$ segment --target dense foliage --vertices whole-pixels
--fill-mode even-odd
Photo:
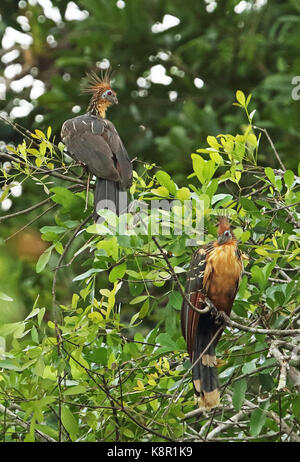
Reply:
[[[251,97],[237,90],[235,103],[244,115],[245,125],[243,131],[235,135],[228,132],[208,137],[191,156],[192,169],[181,187],[174,181],[167,170],[147,163],[138,166],[130,192],[131,198],[150,204],[157,200],[176,200],[173,208],[155,216],[154,225],[160,226],[158,234],[153,233],[149,213],[129,213],[127,233],[117,233],[112,226],[112,215],[108,214],[106,223],[99,225],[92,224],[92,191],[87,194],[86,181],[81,168],[65,159],[62,145],[53,144],[52,129],[31,131],[17,147],[6,146],[1,160],[11,161],[11,170],[2,169],[4,189],[8,193],[15,180],[29,185],[38,197],[31,204],[31,212],[49,214],[49,224],[40,223],[40,232],[46,247],[36,263],[36,297],[29,314],[14,322],[6,322],[1,325],[0,393],[1,433],[4,441],[204,441],[270,440],[299,441],[300,383],[299,360],[299,288],[296,283],[299,252],[296,208],[299,203],[299,172],[286,169],[265,128],[254,128],[255,116]],[[203,211],[205,242],[215,238],[217,214],[229,214],[244,256],[245,270],[233,310],[232,321],[228,323],[217,350],[222,399],[220,408],[205,414],[196,409],[192,391],[190,364],[178,322],[185,277],[193,249],[188,244],[200,205]],[[271,153],[281,169],[263,165],[262,138],[271,144]],[[189,233],[177,233],[183,219],[181,204],[192,203]],[[29,215],[21,210],[0,218],[4,222]],[[8,305],[13,302],[10,293],[0,292],[0,298]],[[199,229],[194,229],[195,244],[204,241]],[[43,283],[48,288],[39,294]]]

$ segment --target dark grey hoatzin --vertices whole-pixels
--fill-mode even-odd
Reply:
[[[206,296],[218,311],[224,311],[229,317],[238,288],[243,269],[242,258],[248,258],[239,251],[235,236],[226,217],[221,217],[218,228],[218,239],[199,248],[193,255],[187,277],[185,294],[191,305],[202,311],[206,306]],[[217,363],[215,348],[222,333],[220,326],[212,312],[200,313],[196,311],[184,300],[182,305],[181,318],[182,332],[187,344],[187,349],[193,366],[192,375],[195,394],[200,408],[210,409],[219,405],[219,397]]]
[[[87,86],[82,90],[92,94],[87,113],[65,121],[62,127],[61,136],[69,154],[87,167],[89,173],[96,176],[96,181],[94,195],[94,220],[99,223],[104,220],[96,213],[100,209],[109,208],[119,214],[126,211],[127,200],[123,201],[124,197],[121,193],[132,185],[132,165],[126,150],[118,133],[112,122],[106,119],[106,110],[113,104],[118,104],[117,94],[111,89],[109,71],[99,78],[96,74],[90,74]]]

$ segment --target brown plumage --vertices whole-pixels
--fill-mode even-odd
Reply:
[[[106,111],[113,104],[118,104],[117,96],[110,83],[111,74],[108,70],[104,75],[98,76],[93,73],[88,75],[88,82],[81,90],[92,95],[86,114],[69,119],[62,125],[61,136],[69,154],[77,160],[83,163],[91,174],[96,176],[96,180],[94,196],[94,220],[99,223],[103,220],[97,214],[98,209],[109,208],[118,214],[126,210],[126,196],[123,191],[130,187],[132,182],[132,164],[120,137],[112,122],[106,119]]]
[[[191,304],[199,309],[205,309],[205,297],[208,297],[217,309],[229,315],[237,292],[243,269],[241,254],[238,248],[236,239],[227,218],[222,216],[218,228],[218,239],[198,249],[193,256],[187,278],[185,293]],[[187,348],[192,364],[197,361],[193,368],[193,384],[196,396],[200,407],[209,409],[218,406],[219,400],[218,379],[216,366],[217,362],[215,352],[215,348],[222,332],[220,332],[207,349],[220,327],[209,312],[201,314],[195,311],[184,301],[182,306],[181,319],[182,331],[187,344]],[[197,360],[201,355],[201,359]]]

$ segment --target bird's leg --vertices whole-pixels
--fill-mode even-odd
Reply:
[[[88,205],[88,196],[89,192],[90,180],[90,173],[88,173],[87,185],[86,192],[86,199],[84,213],[87,209]]]
[[[82,172],[80,176],[79,175],[79,179],[81,179],[86,175],[84,174],[88,174],[89,172],[87,167],[83,162],[79,161],[80,168],[81,166],[82,168]]]
[[[216,323],[220,325],[225,324],[226,324],[226,315],[223,310],[218,310],[208,297],[206,297],[205,300],[206,305],[209,307],[211,315],[215,318]]]

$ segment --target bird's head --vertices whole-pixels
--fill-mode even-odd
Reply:
[[[236,240],[227,217],[221,217],[219,221],[218,230],[218,237],[217,241],[219,245],[230,243]]]
[[[109,69],[105,73],[100,76],[94,73],[92,73],[87,75],[88,81],[82,85],[82,92],[86,93],[90,93],[92,95],[88,109],[88,110],[97,114],[104,118],[107,108],[113,104],[118,104],[118,101],[116,93],[111,87],[110,78],[111,80],[111,73]]]

